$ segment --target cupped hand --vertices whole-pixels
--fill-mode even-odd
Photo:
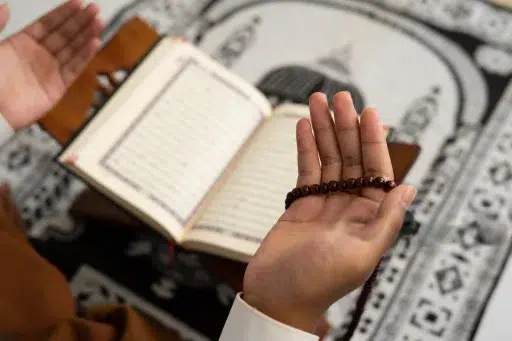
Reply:
[[[0,42],[0,57],[2,73],[0,80],[0,112],[16,131],[36,122],[58,102],[100,47],[99,35],[102,31],[104,26],[98,15],[98,7],[93,3],[84,7],[82,0],[69,0],[26,27],[21,31],[7,38]],[[8,9],[5,4],[0,6],[0,31],[8,21]]]
[[[416,195],[416,189],[402,184],[388,193],[378,188],[364,188],[357,194],[340,193],[310,196],[296,200],[273,227],[248,265],[243,284],[244,300],[250,305],[276,320],[306,331],[312,331],[317,321],[329,306],[365,282],[383,255],[393,244],[403,223],[404,215]],[[393,179],[393,172],[382,123],[375,109],[364,109],[359,119],[349,93],[342,92],[335,95],[333,100],[334,121],[324,94],[314,93],[309,100],[312,128],[309,120],[303,119],[297,123],[298,176],[297,187],[365,176],[381,176],[387,179]]]

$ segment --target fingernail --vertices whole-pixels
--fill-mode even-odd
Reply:
[[[351,93],[347,91],[344,91],[342,92],[344,96],[347,100],[348,101],[353,102],[353,99]]]
[[[417,194],[417,190],[414,187],[410,186],[406,186],[406,188],[402,196],[402,200],[404,205],[406,209],[410,207],[414,200]]]
[[[310,103],[313,97],[322,97],[322,101],[323,100],[327,101],[328,99],[326,94],[321,92],[314,92],[314,93],[310,95],[309,99]]]

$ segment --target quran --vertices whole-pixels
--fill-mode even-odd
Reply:
[[[57,157],[59,163],[130,213],[166,237],[189,249],[210,253],[245,262],[255,253],[261,242],[283,212],[286,193],[295,186],[297,172],[295,126],[298,119],[310,116],[306,105],[286,104],[275,107],[255,87],[222,66],[190,44],[182,40],[165,37],[157,43],[104,105],[72,138]]]

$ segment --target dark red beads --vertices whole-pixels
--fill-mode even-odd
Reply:
[[[329,187],[327,183],[321,183],[320,186],[320,193],[325,194],[329,193]]]
[[[291,193],[293,198],[299,198],[301,194],[300,189],[298,188],[294,188]]]
[[[386,181],[383,187],[386,192],[388,192],[392,190],[397,187],[397,185],[395,181],[389,180],[390,181]]]
[[[374,187],[381,188],[383,187],[386,181],[383,177],[376,177],[374,180]]]
[[[294,201],[300,198],[315,195],[342,192],[347,192],[355,194],[354,190],[369,187],[380,188],[387,192],[391,191],[398,186],[396,182],[392,180],[386,180],[382,177],[376,177],[366,176],[355,179],[351,178],[346,180],[335,181],[331,181],[328,183],[315,184],[308,186],[303,186],[299,188],[294,188],[291,192],[287,193],[285,203],[285,208],[288,209]]]
[[[350,178],[346,180],[346,189],[348,190],[352,190],[356,188],[355,183],[356,179],[352,178]]]
[[[340,180],[338,183],[338,188],[340,192],[342,192],[346,190],[346,181],[344,180]]]
[[[339,181],[331,181],[328,183],[329,189],[329,191],[335,193],[333,192],[337,192],[339,191],[338,182]]]
[[[363,186],[367,187],[372,186],[373,186],[375,178],[371,176],[365,176],[363,179]]]
[[[311,193],[310,187],[308,186],[304,186],[300,188],[301,195],[302,197],[309,196]]]
[[[318,184],[314,184],[314,185],[309,186],[311,191],[311,194],[314,195],[319,194],[320,192],[320,186]]]

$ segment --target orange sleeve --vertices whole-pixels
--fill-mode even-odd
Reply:
[[[126,306],[113,306],[90,309],[84,318],[77,317],[75,303],[66,279],[56,268],[44,259],[31,247],[20,226],[17,216],[8,208],[0,206],[0,339],[14,340],[81,341],[121,341],[142,340],[146,341],[161,340],[182,340],[177,334],[162,327],[156,322]]]

